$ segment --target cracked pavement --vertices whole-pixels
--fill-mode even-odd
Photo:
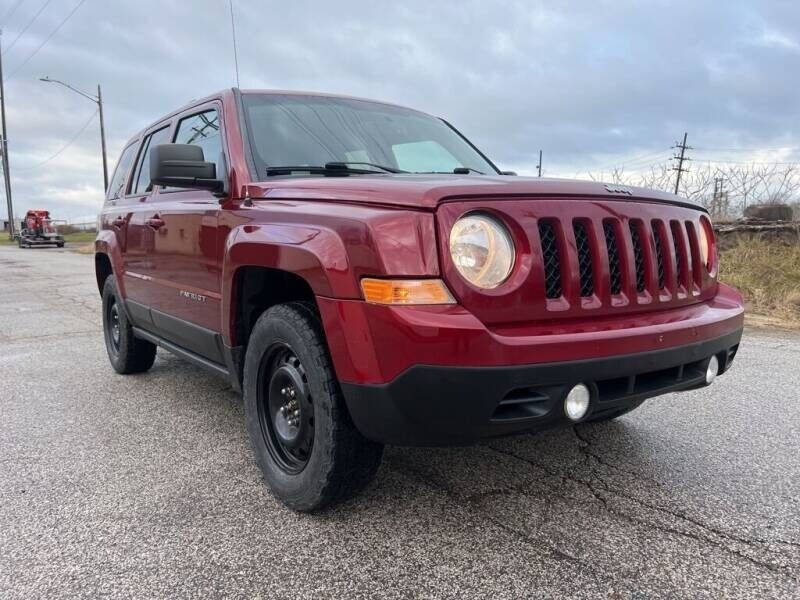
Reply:
[[[160,351],[155,367],[145,375],[119,377],[109,367],[101,337],[100,310],[91,257],[57,249],[0,249],[0,598],[58,597],[435,598],[493,597],[636,598],[687,597],[800,598],[800,417],[797,410],[800,373],[800,334],[770,331],[747,331],[732,371],[708,389],[654,399],[617,421],[492,441],[470,448],[432,449],[388,448],[377,480],[359,498],[319,516],[296,515],[272,498],[250,456],[240,399],[222,381]]]

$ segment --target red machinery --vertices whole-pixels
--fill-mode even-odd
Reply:
[[[39,245],[46,245],[53,244],[60,248],[64,246],[64,238],[58,232],[47,210],[29,210],[26,214],[24,221],[21,224],[21,230],[18,239],[19,247],[28,247]]]

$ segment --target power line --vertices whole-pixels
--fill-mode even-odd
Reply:
[[[49,41],[85,2],[87,0],[80,0],[76,6],[72,10],[59,24],[43,41],[31,54],[10,73],[9,78],[10,79],[26,65]]]
[[[700,158],[696,160],[710,164],[712,163],[727,164],[759,165],[796,165],[800,164],[800,159],[793,161],[742,161],[718,159],[706,158]]]
[[[53,0],[45,0],[45,3],[41,6],[39,10],[31,19],[19,33],[9,46],[6,48],[6,52],[9,52],[20,38],[27,30],[36,20],[52,1]]]
[[[48,163],[56,158],[75,142],[91,123],[99,111],[95,109],[95,111],[86,122],[68,142],[54,154],[45,160],[35,165],[24,167],[17,167],[17,170],[31,170],[36,169]]]
[[[800,147],[796,146],[784,146],[786,147],[764,148],[721,148],[699,147],[695,147],[695,150],[699,151],[728,152],[764,152],[771,151],[776,152],[789,150],[794,152],[795,151],[800,150]]]
[[[655,152],[651,152],[644,154],[637,155],[628,159],[622,159],[618,162],[598,169],[596,170],[604,170],[616,168],[622,168],[638,164],[639,163],[646,163],[660,156],[663,156],[667,150],[660,150]]]
[[[18,0],[13,6],[0,20],[4,26],[10,18],[14,15],[16,11],[26,0]]]

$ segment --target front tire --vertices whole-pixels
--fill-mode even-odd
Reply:
[[[118,293],[113,275],[107,277],[104,284],[102,302],[104,338],[109,359],[113,368],[120,374],[128,374],[144,372],[150,369],[155,361],[156,353],[156,346],[148,341],[136,338]]]
[[[325,342],[321,324],[314,308],[304,303],[294,302],[273,307],[263,313],[252,330],[245,359],[243,391],[247,426],[256,460],[272,492],[291,509],[305,512],[319,510],[347,499],[358,493],[374,478],[382,457],[383,445],[365,439],[355,427],[346,408]]]

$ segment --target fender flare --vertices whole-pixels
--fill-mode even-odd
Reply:
[[[122,275],[123,273],[123,264],[121,252],[117,244],[116,236],[113,232],[105,230],[100,230],[94,243],[95,255],[102,254],[108,257],[112,268],[112,276],[114,276],[120,297],[124,299],[126,295],[124,283]]]
[[[306,282],[316,296],[344,298],[359,298],[358,282],[354,279],[345,244],[336,232],[330,229],[291,224],[247,224],[233,229],[228,236],[225,244],[221,267],[222,285],[222,331],[226,343],[235,343],[236,276],[239,270],[245,267],[263,267],[287,272],[298,276]]]

